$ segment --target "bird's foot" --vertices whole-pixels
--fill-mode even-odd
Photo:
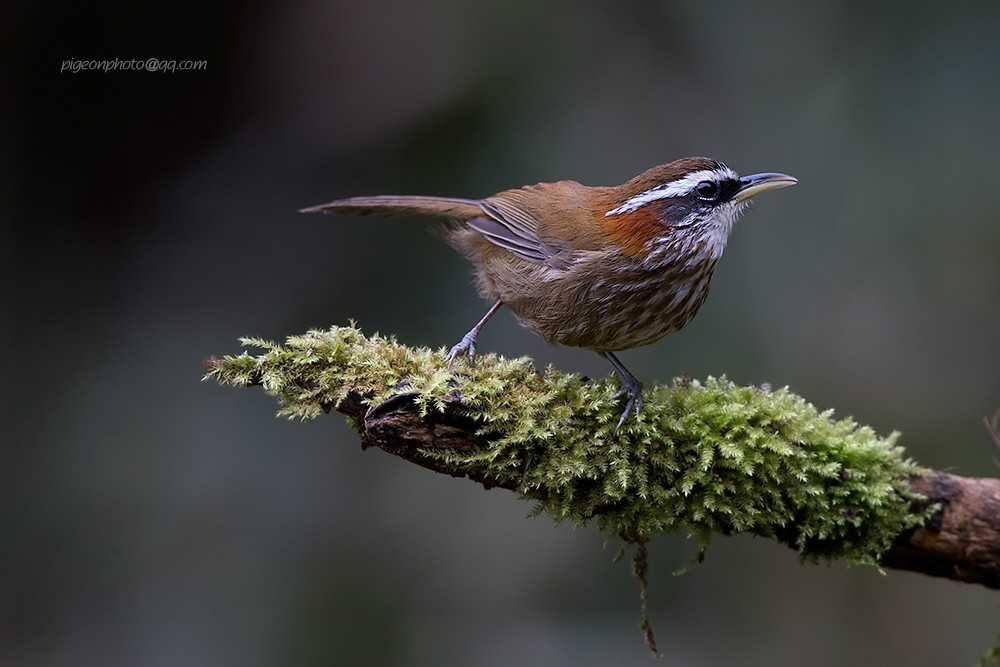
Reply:
[[[502,300],[497,300],[492,306],[481,320],[467,333],[463,337],[460,342],[451,348],[446,358],[450,371],[455,359],[461,356],[467,356],[470,366],[473,364],[476,348],[477,337],[479,332],[487,322],[503,304]]]
[[[617,424],[615,431],[617,432],[625,422],[633,408],[637,418],[643,404],[643,400],[641,395],[642,385],[633,376],[628,379],[622,378],[624,387],[611,397],[613,401],[627,395],[628,397],[625,408]]]
[[[617,358],[611,351],[601,353],[614,367],[620,379],[622,387],[617,393],[613,395],[612,401],[627,395],[628,399],[626,406],[619,420],[615,430],[617,432],[625,422],[634,406],[637,417],[643,404],[641,395],[642,385]]]
[[[467,356],[470,365],[473,364],[476,348],[478,330],[474,329],[465,334],[459,342],[451,348],[446,358],[450,370],[456,358]]]

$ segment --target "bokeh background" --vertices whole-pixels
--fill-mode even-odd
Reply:
[[[622,357],[645,380],[726,374],[737,382],[787,385],[819,406],[890,432],[923,464],[967,475],[995,476],[999,456],[981,422],[1000,407],[1000,85],[1000,7],[994,2],[666,2],[387,0],[324,2],[11,3],[3,9],[2,245],[3,442],[0,459],[0,664],[373,665],[650,665],[637,624],[638,596],[627,565],[611,563],[620,545],[595,531],[554,525],[510,494],[431,474],[376,451],[364,451],[338,414],[306,423],[274,418],[275,403],[258,390],[225,389],[201,381],[203,358],[238,352],[241,334],[274,339],[355,319],[366,332],[392,333],[408,345],[452,345],[483,313],[464,260],[426,232],[426,220],[300,216],[300,207],[354,194],[421,193],[476,197],[537,181],[570,178],[594,185],[619,183],[650,166],[686,155],[711,154],[742,172],[783,171],[799,177],[799,186],[763,197],[737,227],[705,308],[689,329]],[[763,539],[718,538],[704,563],[675,578],[697,549],[682,536],[662,536],[651,543],[651,616],[669,665],[972,664],[1000,629],[997,596],[988,590],[891,570],[798,565],[794,552]],[[500,314],[479,338],[482,348],[597,377],[611,372],[596,354],[550,347]],[[59,72],[64,59],[207,59],[203,72]]]

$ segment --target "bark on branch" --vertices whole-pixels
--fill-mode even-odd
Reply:
[[[899,537],[890,549],[883,555],[881,563],[886,567],[913,571],[963,582],[980,584],[993,589],[1000,589],[1000,480],[993,478],[968,478],[936,470],[932,475],[911,478],[910,483],[914,491],[927,497],[929,502],[939,504],[941,509],[923,526]]]

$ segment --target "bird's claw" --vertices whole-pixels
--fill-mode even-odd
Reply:
[[[641,383],[632,378],[632,382],[623,381],[623,387],[611,397],[613,401],[627,395],[628,397],[625,408],[615,428],[616,433],[622,427],[634,407],[636,418],[638,416],[643,404],[643,400],[641,394]]]
[[[467,356],[470,366],[473,364],[476,348],[477,336],[475,331],[470,331],[454,346],[450,350],[446,358],[450,370],[456,358],[463,356]]]

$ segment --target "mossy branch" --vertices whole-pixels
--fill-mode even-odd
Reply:
[[[612,378],[592,382],[548,368],[539,374],[527,358],[508,360],[488,354],[448,371],[443,351],[405,347],[378,335],[366,337],[354,327],[341,327],[288,338],[284,346],[251,338],[242,342],[265,350],[258,357],[245,353],[208,361],[208,377],[233,386],[259,385],[280,400],[280,414],[308,419],[335,409],[349,416],[365,447],[374,446],[435,471],[515,491],[558,522],[590,523],[640,546],[656,533],[689,530],[704,544],[716,533],[748,532],[775,539],[797,549],[804,561],[839,559],[902,569],[1000,588],[1000,480],[964,478],[919,467],[896,444],[898,433],[883,437],[849,419],[834,419],[831,410],[821,412],[786,388],[741,387],[725,379],[675,380],[671,386],[653,385],[645,390],[643,412],[615,432],[620,406],[610,400],[618,387]]]

